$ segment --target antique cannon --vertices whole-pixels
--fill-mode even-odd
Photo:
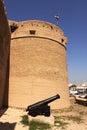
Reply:
[[[28,106],[26,110],[27,112],[28,110],[28,114],[32,116],[42,115],[49,116],[50,116],[50,106],[48,106],[49,103],[61,97],[59,96],[61,95],[56,94],[58,95],[53,96],[49,98],[38,102],[34,104]]]

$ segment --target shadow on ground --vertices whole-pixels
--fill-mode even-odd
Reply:
[[[8,108],[3,108],[5,109],[0,109],[0,117],[6,112]]]
[[[4,123],[0,122],[0,130],[15,130],[16,123],[12,123],[6,122]]]
[[[0,122],[0,130],[14,130],[16,125],[16,123],[12,123],[6,122],[2,123],[4,122]],[[5,109],[0,109],[0,117],[4,115],[8,108],[3,108]]]

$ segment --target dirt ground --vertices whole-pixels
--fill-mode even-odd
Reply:
[[[55,111],[52,111],[52,114],[55,118],[55,126],[51,126],[53,127],[49,130],[65,130],[63,129],[68,130],[87,130],[87,106],[80,105],[76,104],[74,104],[68,109],[59,110]],[[11,108],[7,108],[9,109],[4,109],[0,110],[0,130],[29,130],[29,127],[28,126],[24,126],[20,121],[22,120],[22,117],[20,116],[27,115],[26,111],[25,111],[21,109]]]
[[[53,114],[56,118],[56,125],[55,123],[56,129],[54,130],[87,130],[87,106],[80,105],[76,103],[77,104],[73,104],[69,109],[65,109],[57,111],[54,111]]]

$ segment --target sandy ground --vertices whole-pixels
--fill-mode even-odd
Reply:
[[[87,106],[85,106],[77,104],[73,104],[69,109],[61,110],[57,112],[53,112],[55,117],[56,115],[58,118],[58,119],[59,124],[57,124],[61,126],[60,127],[56,127],[58,128],[54,130],[87,130]],[[64,123],[65,121],[65,125]]]
[[[0,130],[28,130],[28,129],[27,125],[25,128],[21,123],[22,122],[20,122],[22,118],[20,117],[27,114],[24,110],[11,108],[9,108],[6,110],[4,109],[0,111],[0,114],[4,113],[3,114],[0,118]]]
[[[58,118],[58,122],[57,122],[56,126],[54,126],[50,129],[53,130],[65,130],[63,129],[68,130],[87,130],[87,106],[85,106],[74,104],[73,107],[72,107],[68,109],[63,110],[55,111],[52,112],[54,116],[56,116]],[[28,130],[30,129],[26,126],[23,126],[20,121],[21,121],[22,117],[21,119],[21,116],[26,115],[27,115],[26,111],[22,110],[23,109],[7,108],[9,109],[4,109],[0,110],[0,130]],[[70,116],[74,116],[74,117],[78,116],[82,118],[82,122],[73,121],[72,119],[68,119],[65,117],[69,117]],[[66,122],[70,124],[68,124],[63,127],[63,123],[61,124],[59,120],[63,121],[62,122]]]

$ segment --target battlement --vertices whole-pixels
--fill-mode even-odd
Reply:
[[[13,39],[28,37],[34,37],[32,38],[36,37],[34,38],[38,37],[45,38],[52,40],[56,40],[55,41],[60,43],[64,46],[66,46],[67,40],[67,39],[64,35],[63,31],[57,26],[48,22],[46,22],[38,20],[30,20],[26,21],[18,22],[13,21],[9,21],[10,28],[11,27],[13,26],[14,31],[12,31],[12,35],[11,38]]]

